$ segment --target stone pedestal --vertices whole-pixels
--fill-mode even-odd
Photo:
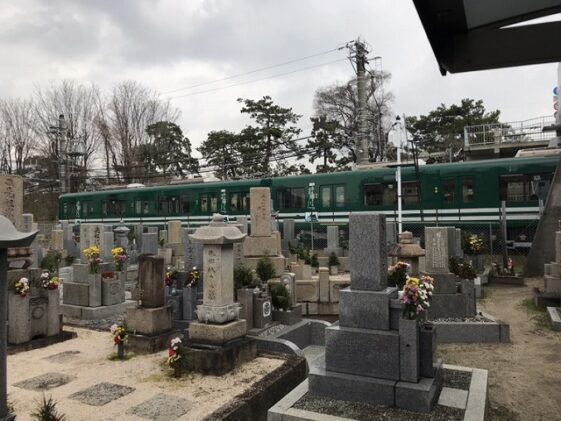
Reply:
[[[30,334],[31,328],[29,310],[30,312],[29,302],[30,296],[22,297],[18,294],[8,293],[8,344],[19,344],[27,342],[30,340]]]

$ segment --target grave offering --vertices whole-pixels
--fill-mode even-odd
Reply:
[[[254,341],[246,337],[247,327],[246,320],[239,319],[240,305],[234,302],[233,263],[234,264],[233,245],[242,241],[246,236],[237,228],[224,222],[221,214],[215,214],[210,225],[198,228],[190,237],[192,241],[203,245],[203,264],[205,275],[205,279],[203,295],[203,304],[198,306],[196,311],[198,320],[189,325],[189,341],[188,348],[189,358],[187,362],[189,369],[204,373],[221,375],[230,371],[239,364],[252,359],[256,357],[256,346]]]
[[[165,271],[164,258],[160,256],[148,255],[140,255],[139,260],[139,270],[138,287],[140,304],[127,310],[126,322],[129,339],[129,348],[134,351],[152,353],[165,349],[174,333],[172,326],[172,307],[165,304]]]
[[[429,318],[433,319],[446,318],[463,318],[476,316],[476,301],[474,279],[458,279],[449,269],[449,261],[455,250],[455,236],[456,232],[454,227],[425,227],[426,273],[434,279],[434,294],[429,312]]]
[[[386,216],[377,214],[351,214],[349,218],[350,236],[351,286],[340,291],[340,322],[325,329],[325,358],[319,358],[311,364],[309,378],[309,391],[313,394],[336,399],[357,401],[394,406],[412,411],[425,412],[430,411],[440,392],[440,369],[435,360],[435,343],[433,336],[423,334],[419,321],[415,318],[411,319],[403,317],[404,305],[399,302],[397,288],[387,286]]]
[[[279,275],[284,272],[285,266],[285,259],[281,251],[280,233],[277,231],[272,231],[271,222],[272,209],[271,206],[271,195],[270,188],[260,187],[250,189],[251,234],[243,243],[243,252],[245,263],[252,268],[256,268],[259,259],[263,257],[269,257],[275,268],[275,273]]]

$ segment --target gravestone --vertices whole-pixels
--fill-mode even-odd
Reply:
[[[34,217],[33,214],[25,213],[22,216],[23,224],[22,228],[22,232],[32,232],[33,230]]]
[[[290,246],[295,240],[295,223],[294,219],[284,219],[283,221],[282,250],[284,255],[289,257],[289,250]]]
[[[80,225],[80,246],[81,258],[83,261],[87,261],[86,257],[83,254],[83,250],[90,247],[95,246],[100,247],[103,254],[105,252],[104,245],[105,238],[104,240],[103,234],[105,231],[105,226],[102,224],[85,223]]]
[[[153,232],[142,233],[142,243],[141,254],[150,254],[155,255],[158,251],[158,234]]]
[[[23,178],[19,176],[7,175],[0,175],[0,214],[6,217],[13,223],[17,230],[23,230]]]
[[[64,250],[64,234],[63,230],[55,229],[51,231],[51,249],[59,251]]]
[[[387,260],[386,220],[384,214],[353,214],[349,215],[351,274],[351,286],[341,290],[340,314],[339,323],[325,328],[325,357],[314,360],[311,365],[308,379],[309,393],[334,399],[357,401],[394,406],[413,411],[427,412],[432,408],[441,386],[439,376],[420,377],[420,348],[419,339],[420,331],[417,320],[399,319],[401,310],[397,297],[397,288],[386,286],[387,269],[384,264]],[[398,315],[399,323],[393,323],[389,313]],[[433,360],[431,355],[426,357]]]
[[[426,272],[433,274],[442,273],[449,273],[449,259],[456,246],[454,238],[455,234],[455,229],[451,227],[426,227],[425,230]],[[454,248],[449,248],[452,242]]]
[[[253,359],[257,353],[254,341],[246,338],[247,326],[246,320],[239,320],[240,304],[234,303],[233,258],[233,244],[241,242],[246,236],[237,228],[224,222],[223,215],[215,214],[210,225],[198,228],[190,237],[192,241],[203,245],[203,265],[205,272],[205,278],[203,298],[203,304],[198,306],[196,311],[198,320],[189,324],[189,353],[188,368],[200,372],[221,375],[231,370],[240,363]]]
[[[333,252],[340,257],[341,254],[341,250],[339,246],[339,226],[327,226],[327,246],[324,250],[325,254],[329,255]]]
[[[168,221],[167,226],[168,237],[168,241],[167,242],[171,244],[175,244],[182,243],[183,239],[182,232],[182,225],[181,221],[176,220],[178,221]]]

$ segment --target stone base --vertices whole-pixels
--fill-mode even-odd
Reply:
[[[265,237],[256,237],[250,236],[246,237],[243,243],[243,253],[244,257],[261,257],[266,256],[273,257],[278,256],[282,252],[279,248],[278,239],[273,235]]]
[[[60,306],[62,315],[66,318],[72,319],[89,320],[98,320],[107,318],[126,312],[129,307],[136,305],[134,301],[129,301],[110,306],[88,307],[66,304],[61,304]]]
[[[286,264],[285,262],[287,260],[282,256],[278,256],[274,257],[269,257],[269,258],[273,264],[275,271],[276,276],[279,276],[286,271]],[[243,261],[244,261],[247,266],[251,269],[256,269],[258,261],[262,258],[260,257],[244,257]],[[249,237],[245,240],[249,239]]]
[[[202,344],[190,343],[187,349],[188,355],[186,364],[188,369],[194,371],[217,376],[221,376],[229,372],[239,365],[252,360],[256,357],[257,353],[255,340],[245,337],[244,338],[231,342],[224,346],[217,346]]]
[[[428,313],[428,318],[432,320],[443,318],[456,318],[471,317],[475,315],[475,311],[473,314],[468,314],[467,303],[467,295],[459,293],[455,293],[451,294],[433,294],[430,306]]]
[[[393,287],[389,287],[381,291],[375,291],[353,290],[351,286],[340,291],[340,315],[339,322],[340,326],[365,329],[373,329],[390,330],[390,308],[389,301],[393,298],[397,298],[397,288]]]
[[[192,321],[182,320],[173,320],[172,322],[172,326],[174,330],[181,331],[188,330],[189,326]]]
[[[555,307],[547,307],[548,314],[550,318],[552,326],[552,329],[556,331],[561,331],[561,308]]]
[[[521,277],[513,275],[490,275],[489,280],[490,283],[502,284],[523,286],[525,285],[523,276]]]
[[[354,401],[393,406],[417,412],[429,412],[438,398],[442,383],[439,369],[437,375],[433,378],[422,378],[418,383],[400,382],[391,380],[334,372],[326,370],[324,360],[320,358],[311,365],[308,377],[310,393],[339,400]]]
[[[550,294],[540,291],[536,288],[534,291],[534,300],[536,307],[537,307],[543,310],[549,307],[557,307],[561,305],[561,297],[557,294]]]
[[[170,331],[160,333],[156,335],[145,335],[129,333],[128,336],[128,341],[126,345],[127,349],[137,353],[154,353],[168,348],[170,344],[171,339],[176,336],[181,336],[179,333],[173,330],[168,330]]]
[[[434,279],[434,289],[433,294],[452,294],[457,292],[457,278],[454,274],[450,273],[443,273],[431,274],[427,274]]]
[[[302,320],[302,304],[298,304],[292,308],[286,311],[274,310],[272,311],[272,315],[273,321],[276,321],[284,325],[292,325]]]
[[[207,305],[203,304],[197,306],[196,312],[198,320],[208,323],[223,324],[235,320],[239,319],[240,309],[241,311],[241,305],[238,303],[228,304],[230,305],[219,306]]]
[[[153,336],[171,330],[172,326],[172,309],[169,305],[164,307],[151,308],[137,307],[129,308],[127,312],[127,330],[136,334]]]
[[[245,336],[247,332],[247,326],[246,321],[242,319],[220,325],[197,322],[191,323],[189,327],[189,342],[200,344],[221,346],[227,344],[227,343]]]

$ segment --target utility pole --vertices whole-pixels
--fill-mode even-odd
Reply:
[[[60,113],[57,126],[50,126],[49,129],[50,129],[49,133],[55,136],[55,148],[54,148],[57,158],[58,177],[60,184],[60,191],[62,195],[68,191],[67,168],[66,169],[67,154],[67,125],[63,114]]]
[[[367,122],[366,120],[367,114],[367,106],[366,83],[365,75],[368,51],[364,43],[358,39],[354,43],[353,47],[350,47],[355,59],[357,79],[358,113],[358,137],[356,143],[358,147],[357,152],[357,164],[368,164],[369,160],[368,147]]]

